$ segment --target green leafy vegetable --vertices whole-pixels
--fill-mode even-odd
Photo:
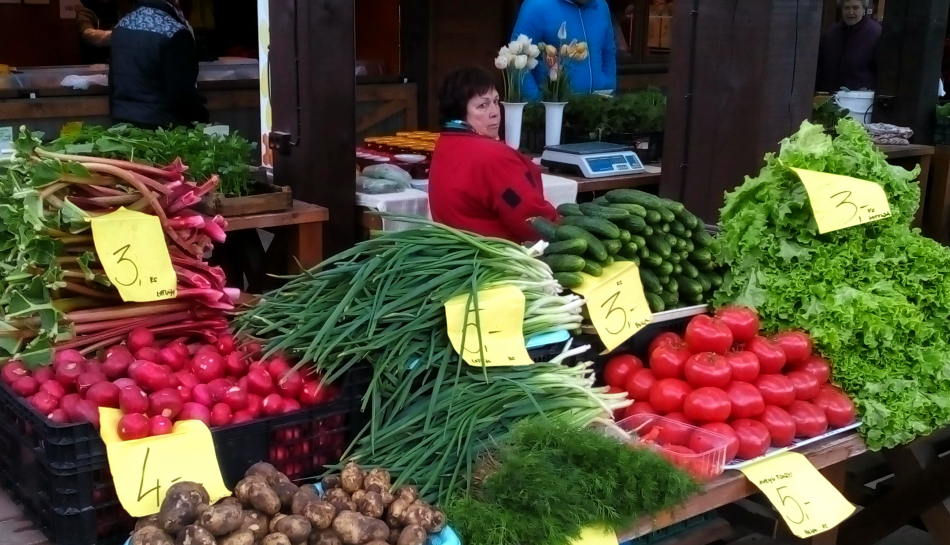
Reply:
[[[565,120],[574,130],[583,135],[598,138],[613,134],[642,134],[662,131],[664,127],[667,98],[659,88],[650,87],[644,90],[621,94],[616,97],[606,97],[597,94],[589,95],[577,95],[572,97],[565,111]]]

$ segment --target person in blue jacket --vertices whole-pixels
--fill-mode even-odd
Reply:
[[[605,0],[524,0],[512,34],[512,41],[522,34],[529,36],[535,44],[541,42],[558,46],[561,42],[557,35],[562,24],[566,22],[568,43],[575,39],[579,42],[587,42],[589,51],[588,60],[574,63],[571,75],[571,86],[574,93],[588,94],[600,91],[615,91],[617,83],[616,68],[617,49],[610,10]],[[537,100],[541,99],[540,84],[546,80],[546,66],[542,61],[533,73],[534,78],[525,78],[523,91],[527,99]]]

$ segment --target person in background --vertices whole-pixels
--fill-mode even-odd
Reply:
[[[538,240],[538,236],[525,221],[538,216],[554,221],[558,219],[556,209],[544,199],[540,170],[531,160],[499,141],[500,114],[499,95],[492,76],[478,68],[462,68],[448,75],[444,81],[439,94],[439,112],[444,128],[433,153],[428,191],[431,215],[435,221],[484,236],[503,238],[518,243]]]
[[[121,0],[82,0],[81,5],[76,7],[76,21],[81,41],[81,56],[83,64],[99,64],[108,62],[112,30],[119,20],[120,16],[131,10],[130,2]]]
[[[199,69],[194,35],[179,8],[176,0],[138,0],[135,9],[118,23],[112,34],[112,61],[109,75],[111,116],[114,123],[127,123],[143,128],[153,128],[181,125],[189,126],[194,123],[209,121],[204,98],[196,88]]]
[[[866,14],[870,0],[838,0],[838,4],[842,11],[842,21],[832,26],[822,35],[819,47],[817,81],[816,87],[818,91],[834,93],[843,88],[851,90],[874,90],[876,78],[876,60],[877,48],[882,32],[882,26]]]
[[[521,7],[512,35],[512,40],[523,34],[531,38],[534,44],[541,42],[559,46],[558,31],[564,22],[567,27],[567,43],[572,41],[587,42],[589,53],[587,61],[574,64],[571,76],[571,87],[575,93],[588,94],[600,91],[615,91],[617,84],[617,45],[614,34],[614,24],[610,9],[605,0],[525,0]],[[541,62],[533,74],[535,78],[526,78],[523,89],[527,99],[537,100],[541,98],[540,86],[546,79],[546,67]]]

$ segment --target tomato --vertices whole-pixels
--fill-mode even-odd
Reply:
[[[782,349],[786,356],[787,363],[794,364],[802,363],[811,356],[813,344],[811,339],[806,333],[799,331],[790,331],[777,334],[771,339]]]
[[[811,438],[822,434],[826,432],[828,428],[828,420],[821,408],[811,403],[804,401],[796,400],[787,408],[788,412],[795,422],[796,426],[796,435],[800,437]]]
[[[692,433],[691,423],[687,417],[681,412],[675,412],[667,415],[655,423],[655,427],[658,431],[657,442],[660,446],[667,445],[686,445]]]
[[[719,388],[709,387],[704,387],[694,390],[685,398],[683,411],[686,417],[693,421],[702,423],[715,422],[724,422],[729,418],[731,411],[731,404],[729,396]]]
[[[724,357],[711,352],[704,352],[691,356],[684,365],[684,375],[687,382],[694,388],[706,387],[723,388],[732,380],[732,368]]]
[[[715,433],[725,438],[728,442],[726,449],[725,461],[728,462],[735,458],[739,448],[738,436],[734,430],[729,424],[723,423],[709,423],[701,426],[701,429]]]
[[[719,319],[705,314],[694,316],[687,326],[685,334],[685,340],[688,347],[693,353],[708,352],[714,352],[718,354],[724,354],[729,351],[733,343],[733,335],[730,329]]]
[[[625,386],[627,392],[629,397],[637,401],[645,401],[649,400],[651,387],[658,381],[653,371],[649,369],[641,369],[632,373]]]
[[[628,379],[633,372],[644,367],[642,361],[635,356],[628,354],[624,354],[613,357],[609,360],[604,369],[603,375],[605,383],[609,386],[621,388],[625,386]]]
[[[753,418],[761,414],[765,406],[765,402],[762,395],[758,389],[751,384],[743,382],[733,382],[726,387],[725,392],[730,400],[732,408],[732,418]]]
[[[815,376],[818,380],[819,384],[824,384],[829,381],[831,374],[831,367],[828,361],[818,356],[813,356],[805,360],[806,361],[795,367],[795,371],[801,371],[809,373]]]
[[[670,463],[688,471],[692,472],[696,454],[693,450],[685,446],[679,445],[668,445],[660,448],[659,455],[664,458]]]
[[[804,401],[811,401],[819,394],[820,384],[818,380],[813,374],[802,371],[791,371],[785,375],[792,383],[794,387],[796,399]]]
[[[651,389],[649,400],[650,404],[661,414],[666,414],[681,411],[686,398],[693,389],[684,381],[678,379],[668,378],[657,381]]]
[[[781,407],[785,407],[792,403],[795,399],[795,391],[794,384],[788,378],[783,375],[760,375],[752,384],[759,390],[766,405],[773,405]]]
[[[786,363],[786,355],[780,346],[776,343],[770,340],[760,336],[756,336],[745,344],[745,350],[754,353],[760,362],[760,374],[777,374],[781,372]]]
[[[747,342],[757,335],[759,330],[759,320],[755,311],[751,309],[743,307],[731,307],[727,306],[718,310],[715,315],[719,319],[731,330],[735,343],[743,343]]]
[[[856,417],[856,410],[854,404],[846,394],[832,387],[833,388],[824,388],[812,402],[824,412],[830,426],[834,428],[838,428],[846,426],[854,422]]]
[[[732,370],[732,380],[751,383],[759,376],[760,370],[760,364],[758,359],[752,352],[745,351],[728,352],[725,357]]]
[[[656,415],[657,413],[650,403],[646,402],[636,402],[624,409],[624,419],[639,414],[649,414]]]
[[[782,408],[770,405],[766,407],[757,420],[764,424],[768,430],[771,437],[771,446],[778,448],[789,446],[792,442],[796,434],[796,425],[794,419]]]
[[[739,446],[737,454],[738,457],[745,460],[750,460],[765,454],[771,442],[771,438],[768,430],[766,426],[757,420],[745,419],[740,419],[732,422],[731,425],[737,436]]]
[[[648,348],[647,355],[649,356],[660,346],[680,346],[684,345],[683,339],[678,334],[671,332],[664,332],[661,333],[651,341]]]
[[[693,355],[685,345],[671,346],[673,345],[661,345],[650,355],[649,362],[649,367],[658,379],[669,378],[682,378],[685,362]]]

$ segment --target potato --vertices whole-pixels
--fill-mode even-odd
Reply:
[[[278,514],[271,518],[268,528],[271,533],[277,533],[276,528],[276,523],[287,515],[282,514]]]
[[[391,487],[391,477],[389,472],[380,468],[374,468],[364,477],[363,484],[363,488],[368,488],[369,485],[375,484],[379,486],[384,490],[389,490]]]
[[[310,503],[320,500],[319,496],[315,490],[310,486],[301,486],[299,490],[294,495],[291,504],[291,512],[294,514],[302,514],[303,509]]]
[[[270,486],[263,482],[257,481],[250,484],[248,491],[251,506],[268,516],[272,516],[280,512],[282,504],[278,495]]]
[[[352,501],[359,505],[360,500],[363,498],[367,491],[363,489],[361,489],[352,493],[351,498]]]
[[[301,513],[312,525],[315,529],[325,529],[330,527],[337,512],[336,508],[332,504],[319,500],[306,505]]]
[[[402,527],[406,525],[402,520],[407,508],[413,503],[405,497],[400,497],[392,502],[387,509],[385,520],[390,527]]]
[[[327,490],[323,497],[328,501],[339,501],[346,502],[351,500],[351,495],[344,490],[339,488]]]
[[[158,516],[161,527],[163,531],[170,535],[176,535],[185,527],[194,523],[198,518],[195,506],[188,504],[184,505],[165,509],[159,512]]]
[[[219,505],[230,504],[243,508],[242,504],[239,499],[233,496],[229,496],[231,497],[226,497],[218,501],[215,505]]]
[[[239,529],[243,525],[244,514],[243,510],[239,507],[232,504],[215,505],[203,513],[202,513],[197,523],[217,537],[225,536]]]
[[[265,537],[262,541],[262,545],[291,545],[289,538],[283,534],[279,533],[271,533]]]
[[[327,491],[336,488],[342,488],[342,482],[340,476],[336,475],[328,475],[322,479],[322,487],[324,491]]]
[[[347,492],[352,493],[361,488],[365,474],[356,462],[348,462],[341,473],[342,488]]]
[[[426,528],[435,526],[433,509],[427,505],[417,500],[406,509],[402,517],[406,526],[417,525]]]
[[[280,473],[272,464],[265,462],[259,462],[252,465],[245,473],[245,478],[249,477],[253,475],[257,475],[262,477],[269,482],[277,477]]]
[[[351,511],[358,512],[358,509],[356,503],[351,500],[351,501],[346,502],[346,510]]]
[[[161,528],[161,524],[158,513],[137,520],[135,525],[134,530],[138,530],[145,527],[150,527]]]
[[[234,489],[234,495],[241,502],[244,507],[250,507],[250,492],[249,494],[250,485],[256,482],[266,483],[263,476],[255,474],[245,478],[238,482]]]
[[[370,542],[364,545],[388,545],[388,541],[378,540],[374,540]]]
[[[294,495],[298,493],[300,490],[298,486],[289,481],[279,481],[271,485],[272,490],[276,493],[281,503],[283,510],[288,511],[291,509]]]
[[[390,533],[388,540],[389,545],[397,545],[399,537],[401,533],[401,529],[397,528],[391,528]]]
[[[397,490],[395,494],[398,498],[404,497],[408,499],[410,503],[411,503],[419,498],[418,490],[415,486],[409,485],[404,485]]]
[[[446,525],[446,518],[444,513],[440,509],[431,508],[432,515],[431,524],[423,528],[429,533],[437,533],[442,531]]]
[[[163,505],[171,498],[180,497],[191,503],[196,505],[202,503],[210,503],[210,496],[202,484],[191,482],[180,482],[174,484],[167,490],[165,499]]]
[[[344,544],[349,545],[359,545],[374,540],[386,540],[389,536],[389,528],[385,523],[379,520],[364,516],[356,512],[346,511],[338,515],[334,520],[332,526],[333,528],[341,538]]]
[[[380,494],[383,504],[387,507],[392,504],[395,499],[394,495],[388,490],[383,490]]]
[[[189,525],[178,533],[176,541],[176,545],[217,545],[215,538],[209,531],[202,527],[197,525]]]
[[[350,502],[345,502],[334,500],[328,502],[335,510],[338,513],[346,511],[354,510],[356,509],[350,509]]]
[[[254,534],[252,531],[244,529],[240,529],[232,533],[222,540],[219,540],[218,545],[255,545],[255,539]]]
[[[244,518],[241,529],[251,530],[254,535],[256,540],[262,540],[269,532],[269,521],[266,515],[256,510],[244,510]]]
[[[202,485],[191,482],[181,482],[173,485],[169,488],[163,501],[158,515],[158,519],[163,530],[170,535],[176,535],[186,526],[193,524],[198,518],[197,508],[198,504],[205,504],[210,501],[210,497]]]
[[[171,537],[163,531],[158,528],[151,526],[146,526],[136,531],[131,537],[130,545],[176,545]]]
[[[344,545],[341,539],[335,531],[327,529],[314,531],[308,539],[308,545]]]
[[[378,493],[382,493],[383,489],[377,484],[370,484],[364,486],[363,490],[370,492],[370,491]],[[365,478],[364,481],[365,483]]]
[[[402,531],[397,542],[397,545],[425,545],[427,538],[427,533],[421,526],[415,525],[407,525]]]
[[[368,492],[364,494],[362,499],[357,502],[358,509],[360,513],[366,516],[378,519],[383,516],[385,508],[380,494],[373,492]]]
[[[308,537],[312,530],[312,526],[308,519],[299,515],[290,515],[282,518],[275,526],[277,532],[282,533],[290,539],[292,545],[298,545],[306,542]]]

